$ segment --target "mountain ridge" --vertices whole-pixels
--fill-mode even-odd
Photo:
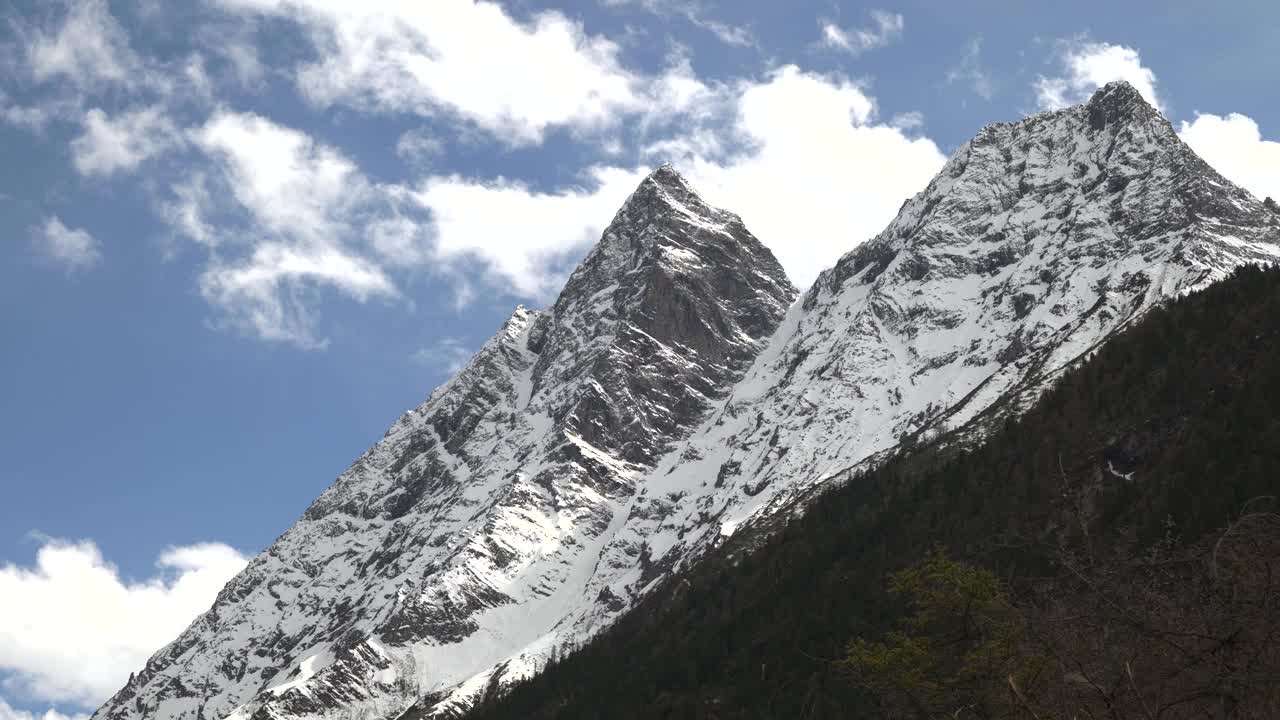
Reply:
[[[1276,216],[1194,156],[1163,117],[1127,85],[1108,85],[1082,106],[987,127],[957,151],[927,188],[909,200],[886,230],[844,256],[799,299],[778,262],[733,213],[711,207],[668,165],[642,180],[548,310],[518,309],[462,370],[404,416],[219,596],[217,603],[95,714],[95,718],[274,720],[305,717],[386,718],[407,710],[434,716],[457,715],[486,694],[532,673],[550,656],[595,634],[659,583],[742,529],[785,515],[816,492],[908,443],[966,431],[971,442],[1001,418],[1017,416],[1056,376],[1154,306],[1215,280],[1240,264],[1279,258]]]

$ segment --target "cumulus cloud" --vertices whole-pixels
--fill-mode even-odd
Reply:
[[[1061,42],[1058,58],[1063,75],[1038,77],[1035,86],[1039,108],[1046,110],[1055,110],[1085,101],[1094,90],[1110,82],[1121,80],[1128,81],[1152,106],[1165,110],[1155,88],[1157,84],[1154,72],[1143,65],[1138,50],[1126,46],[1087,41],[1081,37]]]
[[[192,134],[192,142],[212,159],[214,177],[179,185],[164,212],[177,231],[217,251],[199,280],[203,297],[226,313],[224,322],[269,340],[287,342],[309,348],[324,347],[325,341],[314,334],[316,290],[333,289],[361,302],[374,297],[396,297],[394,281],[364,252],[363,231],[386,212],[389,193],[368,181],[348,157],[302,132],[276,124],[258,115],[219,111]],[[227,206],[218,205],[224,195],[234,201]],[[210,191],[210,181],[225,192]],[[217,231],[211,217],[221,218]]]
[[[748,150],[723,160],[689,157],[679,161],[690,180],[710,201],[739,213],[748,227],[771,248],[797,285],[805,286],[842,254],[884,229],[906,198],[922,189],[946,161],[936,145],[928,138],[908,138],[900,129],[876,121],[873,99],[845,80],[807,73],[789,65],[775,72],[766,82],[746,85],[737,102],[736,133],[749,139]]]
[[[1271,197],[1280,200],[1280,142],[1263,138],[1258,124],[1248,116],[1232,113],[1225,116],[1198,113],[1193,121],[1180,123],[1179,135],[1195,152],[1226,177],[1246,189],[1259,198]]]
[[[181,140],[178,130],[160,107],[149,107],[120,114],[112,118],[100,109],[92,109],[85,116],[83,133],[72,141],[70,146],[76,169],[83,175],[110,175],[117,172],[134,170],[144,161],[167,150]]]
[[[101,260],[100,244],[87,230],[76,228],[68,228],[56,215],[46,220],[43,226],[36,231],[34,241],[37,252],[47,261],[63,267],[70,271],[84,270],[93,267]]]
[[[85,714],[66,715],[51,709],[39,714],[14,708],[7,703],[4,699],[0,697],[0,720],[88,720],[89,716]]]
[[[229,546],[213,543],[171,548],[159,556],[154,577],[136,581],[125,579],[92,542],[47,539],[39,549],[34,566],[0,565],[0,667],[10,675],[5,684],[12,690],[44,701],[96,706],[125,683],[130,673],[141,669],[150,655],[177,636],[197,615],[208,608],[223,585],[246,565],[246,558]],[[26,720],[12,708],[0,707],[0,720],[6,711]],[[45,715],[46,720],[60,717]]]
[[[496,3],[470,0],[436,0],[416,3],[382,0],[352,3],[335,0],[218,0],[222,6],[235,11],[288,17],[304,26],[316,46],[318,61],[300,66],[295,77],[302,92],[317,105],[345,104],[362,110],[375,109],[431,115],[446,110],[514,145],[539,142],[550,128],[561,127],[585,131],[613,125],[621,114],[645,108],[640,79],[618,63],[618,46],[606,38],[587,35],[580,24],[557,12],[540,12],[527,24],[515,20]]]
[[[586,171],[586,186],[548,193],[536,191],[522,182],[505,180],[481,181],[455,176],[428,177],[413,193],[414,199],[430,212],[430,224],[434,237],[433,254],[439,261],[456,263],[470,259],[482,261],[486,269],[522,296],[546,300],[558,290],[566,275],[565,259],[574,257],[597,240],[620,205],[646,174],[645,170],[598,166]]]
[[[652,161],[669,160],[713,203],[739,213],[749,228],[774,251],[797,284],[805,285],[846,251],[882,230],[908,196],[922,189],[946,160],[933,142],[925,138],[908,138],[901,129],[876,121],[874,101],[847,80],[809,73],[787,65],[762,82],[740,83],[730,99],[733,122],[727,132],[741,149],[733,151],[699,141],[677,138],[650,146]],[[428,179],[416,197],[429,208],[441,254],[479,254],[527,295],[538,296],[554,290],[562,278],[551,271],[547,258],[580,252],[595,241],[618,207],[646,172],[642,168],[597,167],[590,170],[588,185],[551,192],[537,192],[520,183],[505,181],[481,182],[452,176]]]
[[[871,10],[872,26],[843,28],[831,22],[821,22],[821,44],[825,47],[855,54],[887,46],[902,36],[905,26],[903,15],[882,10]]]

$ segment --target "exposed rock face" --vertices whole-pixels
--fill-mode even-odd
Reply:
[[[670,453],[744,372],[797,296],[779,264],[733,214],[707,206],[670,167],[662,167],[640,185],[546,313],[519,309],[455,378],[402,418],[307,510],[302,519],[226,587],[214,606],[96,714],[99,718],[172,718],[387,717],[432,694],[442,712],[466,705],[495,665],[510,677],[526,672],[552,648],[592,631],[631,602],[628,596],[601,602],[585,595],[586,582],[611,569],[597,565],[599,549],[624,524],[627,505],[659,459]]]
[[[730,397],[691,438],[682,455],[665,459],[632,508],[654,507],[652,526],[634,528],[655,559],[674,565],[714,540],[708,517],[726,533],[790,505],[827,480],[849,476],[850,469],[906,444],[958,429],[978,438],[986,425],[1021,409],[1069,366],[1161,300],[1217,281],[1239,264],[1280,260],[1280,227],[1257,199],[1220,176],[1179,140],[1170,124],[1126,82],[1104,86],[1084,105],[987,127],[957,151],[926,189],[905,203],[896,219],[879,235],[846,255],[810,288]],[[695,488],[705,481],[709,487],[688,494],[681,506],[665,512],[658,498],[671,488]]]
[[[708,207],[671,168],[661,168],[641,184],[547,312],[519,309],[461,372],[400,420],[219,596],[217,603],[96,714],[100,719],[388,718],[453,714],[504,681],[530,673],[554,648],[586,638],[628,607],[656,580],[739,528],[790,507],[814,488],[905,443],[961,428],[978,437],[988,422],[1018,411],[1065,368],[1161,300],[1211,283],[1242,262],[1280,260],[1280,225],[1262,203],[1218,175],[1179,141],[1169,124],[1128,85],[1113,83],[1083,106],[988,127],[956,153],[925,191],[908,201],[886,231],[845,256],[799,300],[774,258],[730,213]]]

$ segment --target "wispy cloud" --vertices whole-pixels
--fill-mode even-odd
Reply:
[[[318,288],[332,288],[360,302],[376,297],[391,298],[399,294],[392,280],[361,245],[364,230],[387,213],[388,194],[367,180],[351,160],[332,147],[317,142],[303,132],[279,125],[257,115],[219,111],[191,135],[193,143],[211,159],[220,192],[210,192],[206,186],[179,185],[168,217],[176,222],[176,229],[204,245],[220,247],[199,279],[203,297],[226,313],[222,321],[268,340],[288,342],[306,348],[323,348],[326,342],[315,334],[315,315],[311,295]],[[209,218],[216,216],[242,226],[235,246],[209,238]],[[234,201],[229,204],[218,204],[223,196]]]
[[[630,6],[638,6],[649,12],[662,17],[680,17],[691,24],[712,34],[725,44],[744,47],[752,47],[758,44],[753,32],[746,26],[732,24],[715,18],[714,13],[702,3],[678,0],[604,0],[604,4],[615,7]]]
[[[894,128],[901,130],[909,130],[922,128],[924,125],[924,114],[918,111],[907,111],[893,116],[889,121],[889,125]]]
[[[117,172],[134,170],[144,161],[166,151],[181,142],[181,135],[161,107],[152,106],[119,114],[113,118],[100,109],[91,109],[86,113],[83,133],[70,143],[75,168],[83,175],[110,175]]]
[[[412,354],[410,359],[415,363],[441,371],[448,375],[452,375],[460,370],[468,361],[473,353],[460,338],[446,337],[429,346],[419,349]]]
[[[130,86],[143,80],[142,63],[131,47],[126,32],[110,12],[105,0],[78,0],[67,5],[68,11],[61,24],[53,28],[37,28],[29,31],[31,37],[26,47],[30,70],[34,79],[39,82],[57,78],[84,89],[94,88],[102,84]]]
[[[972,38],[967,44],[965,52],[960,62],[955,66],[948,70],[946,78],[948,83],[964,83],[970,86],[977,96],[989,101],[994,95],[995,87],[991,73],[982,63],[981,55],[983,41],[982,36]]]
[[[100,244],[89,232],[83,229],[67,227],[57,216],[49,217],[34,233],[34,245],[41,258],[72,272],[91,268],[101,260]]]
[[[871,26],[843,28],[833,22],[825,21],[821,23],[821,44],[829,48],[856,54],[887,46],[902,36],[905,28],[904,15],[880,10],[872,10],[870,13],[872,22]]]
[[[403,133],[398,140],[395,149],[397,156],[414,167],[422,168],[445,151],[445,142],[434,133],[422,128],[417,128]]]

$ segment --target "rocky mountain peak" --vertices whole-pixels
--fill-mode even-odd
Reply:
[[[609,445],[605,437],[614,433],[627,438],[619,449],[630,461],[647,462],[720,392],[716,388],[745,369],[797,294],[774,255],[731,213],[708,205],[670,165],[663,165],[644,179],[624,204],[593,249],[570,278],[547,317],[545,330],[534,339],[540,356],[533,373],[534,395],[562,408],[573,402],[574,410],[552,413],[567,418],[586,438]],[[652,369],[651,388],[641,389],[625,380]],[[654,391],[654,405],[636,409],[635,396]],[[573,388],[586,375],[599,381],[584,394]],[[596,397],[616,395],[605,403]],[[623,426],[641,429],[640,436]]]
[[[1172,126],[1159,110],[1147,101],[1136,88],[1126,81],[1115,81],[1100,88],[1080,109],[1086,118],[1089,131],[1094,133],[1107,132],[1114,136],[1123,134],[1124,129],[1135,124],[1146,124],[1151,126],[1152,132],[1166,142],[1176,141],[1176,133]]]
[[[707,341],[749,338],[760,339],[797,293],[770,250],[746,229],[738,215],[709,205],[671,165],[662,165],[645,178],[619,210],[597,244],[571,276],[550,311],[542,365],[561,351],[556,338],[611,337],[619,322],[631,323],[660,341],[707,349]],[[717,352],[711,361],[725,361],[725,352]]]
[[[623,575],[640,561],[636,545],[622,567],[601,561],[601,551],[631,519],[630,504],[657,462],[674,450],[740,378],[770,337],[797,293],[775,258],[732,213],[709,206],[669,165],[642,181],[548,310],[518,307],[492,338],[422,405],[406,413],[314,502],[303,517],[222,591],[215,605],[96,714],[112,720],[267,720],[395,716],[418,700],[428,714],[447,714],[467,706],[489,684],[529,672],[561,645],[585,637],[627,607],[642,587],[628,585]]]

